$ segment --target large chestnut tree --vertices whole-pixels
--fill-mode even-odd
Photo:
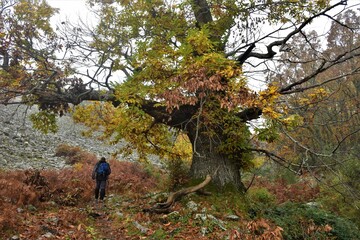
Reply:
[[[43,111],[33,117],[35,126],[45,131],[56,130],[55,116],[67,112],[69,104],[78,106],[73,116],[76,120],[85,124],[92,130],[101,130],[104,137],[114,142],[125,139],[128,145],[119,151],[127,154],[136,148],[142,158],[152,152],[165,158],[182,158],[181,152],[174,147],[174,140],[179,136],[187,136],[192,148],[191,177],[202,178],[211,173],[214,184],[219,186],[232,185],[241,191],[245,190],[241,177],[244,170],[251,168],[252,151],[259,151],[279,161],[272,152],[252,146],[249,122],[262,116],[269,123],[263,128],[257,127],[258,139],[272,141],[277,131],[275,125],[293,126],[299,123],[299,116],[288,114],[287,106],[280,101],[281,97],[316,88],[319,84],[312,81],[313,77],[359,55],[358,46],[344,49],[330,56],[320,54],[312,70],[303,74],[295,74],[296,78],[280,83],[270,78],[265,81],[260,92],[251,86],[260,87],[257,77],[264,79],[264,73],[275,70],[279,52],[289,50],[289,41],[295,37],[305,44],[315,39],[306,29],[318,20],[333,21],[346,28],[346,24],[332,16],[349,7],[346,1],[333,1],[321,0],[314,1],[290,0],[283,1],[273,0],[198,0],[178,1],[156,0],[117,0],[105,1],[89,0],[88,4],[98,20],[90,24],[65,22],[60,23],[55,34],[48,23],[49,17],[55,12],[43,1],[9,1],[2,5],[1,26],[2,45],[1,54],[4,59],[1,70],[1,102],[8,103],[17,96],[22,96],[22,102],[32,105],[37,104]],[[322,52],[326,46],[320,46],[316,51]],[[13,28],[21,23],[19,30]]]

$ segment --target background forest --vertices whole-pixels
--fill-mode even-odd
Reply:
[[[97,21],[91,22],[66,20],[53,25],[49,22],[57,12],[45,0],[3,0],[1,4],[0,33],[0,104],[32,107],[39,110],[29,115],[34,130],[50,136],[59,130],[57,123],[65,115],[85,127],[82,134],[90,139],[97,138],[115,149],[108,157],[113,169],[105,208],[98,209],[92,202],[93,183],[90,176],[92,167],[99,156],[78,146],[58,143],[53,153],[65,162],[66,167],[20,170],[11,168],[11,159],[6,159],[7,164],[0,174],[0,237],[7,239],[297,239],[360,239],[360,191],[360,160],[359,136],[360,80],[359,71],[360,23],[359,4],[354,1],[292,1],[260,0],[238,1],[234,0],[144,1],[87,1],[87,6]],[[329,27],[314,27],[319,20],[329,23]],[[123,161],[135,153],[137,162]],[[162,163],[154,165],[154,154]]]

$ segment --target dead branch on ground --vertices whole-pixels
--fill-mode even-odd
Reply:
[[[207,175],[204,181],[197,185],[182,189],[178,191],[171,193],[168,198],[166,202],[162,203],[157,203],[153,206],[149,208],[145,209],[143,209],[144,212],[163,213],[167,213],[171,212],[171,208],[175,203],[175,202],[179,200],[184,196],[191,193],[198,192],[203,193],[205,192],[201,189],[203,188],[210,183],[211,179],[211,175]]]

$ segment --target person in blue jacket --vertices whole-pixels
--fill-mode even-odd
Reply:
[[[92,179],[96,181],[95,192],[95,200],[97,204],[99,198],[101,202],[103,202],[106,192],[106,188],[109,176],[111,172],[110,164],[107,162],[105,157],[101,157],[101,158],[96,164],[93,170],[92,175]]]

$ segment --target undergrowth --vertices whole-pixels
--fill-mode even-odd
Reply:
[[[285,239],[343,239],[360,239],[360,233],[355,224],[334,214],[318,208],[304,204],[287,202],[268,210],[266,213],[266,217],[284,229],[283,235]]]
[[[88,235],[85,222],[88,222],[88,216],[84,210],[93,199],[94,183],[91,177],[92,170],[97,160],[95,155],[84,151],[79,148],[62,145],[60,149],[57,153],[58,156],[66,156],[69,163],[74,164],[61,170],[48,170],[2,171],[0,175],[0,212],[2,213],[0,217],[0,239],[21,232],[21,239],[36,239],[34,235],[44,232],[41,226],[46,229],[48,228],[52,231],[62,235],[57,229],[68,230],[74,238],[71,239],[87,239]],[[153,189],[156,185],[156,180],[152,177],[139,165],[135,163],[125,162],[121,162],[111,158],[109,161],[112,169],[112,174],[109,181],[108,192],[121,195],[126,193],[128,197],[135,197],[145,194]],[[44,219],[54,215],[58,220],[55,227],[43,227],[48,225],[43,223]],[[26,222],[30,227],[24,227]]]
[[[76,147],[61,145],[58,149],[57,155],[66,157],[69,167],[59,170],[2,171],[0,175],[0,239],[8,239],[13,236],[17,236],[21,239],[147,239],[265,239],[360,239],[359,230],[352,222],[324,209],[319,205],[314,206],[320,194],[320,188],[309,178],[302,178],[290,183],[281,178],[268,181],[260,176],[255,178],[246,194],[226,190],[218,191],[207,186],[204,191],[211,191],[211,195],[190,194],[185,196],[173,206],[173,212],[168,214],[153,214],[142,211],[156,203],[166,201],[169,189],[178,189],[186,180],[178,161],[168,173],[151,166],[109,159],[112,171],[107,191],[106,207],[98,211],[94,206],[93,199],[94,182],[91,178],[92,169],[98,158],[94,155]]]

